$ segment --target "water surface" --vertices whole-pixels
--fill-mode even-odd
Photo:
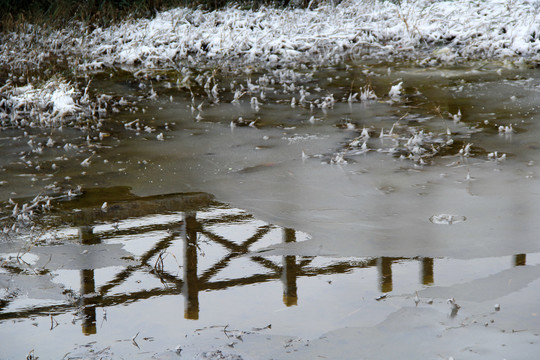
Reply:
[[[218,104],[205,97],[204,89],[194,87],[194,104],[188,91],[176,88],[173,80],[151,82],[158,98],[146,99],[148,88],[113,77],[94,81],[96,86],[134,102],[132,111],[125,109],[104,119],[100,129],[3,129],[0,145],[2,149],[0,198],[4,201],[6,235],[0,243],[0,330],[4,358],[21,358],[31,353],[44,358],[172,358],[180,356],[218,358],[217,353],[202,354],[217,349],[248,358],[312,358],[344,341],[347,352],[359,341],[347,327],[365,336],[364,351],[368,358],[384,358],[384,352],[373,352],[377,344],[391,344],[402,330],[410,334],[406,339],[419,339],[427,328],[442,339],[422,347],[423,354],[468,358],[481,352],[475,339],[482,339],[484,354],[505,354],[520,358],[539,348],[537,311],[540,247],[537,241],[540,187],[538,176],[540,77],[538,71],[483,64],[465,67],[421,68],[408,66],[358,65],[318,70],[312,73],[264,73],[222,78]],[[55,196],[50,209],[11,232],[13,201],[22,205],[40,193]],[[351,89],[358,91],[368,83],[379,99],[348,102]],[[226,86],[245,86],[239,105],[231,104],[233,93]],[[388,94],[391,87],[403,81],[403,96],[391,99]],[[446,301],[454,297],[461,307],[455,312]],[[328,107],[320,106],[331,94],[336,102]],[[303,105],[298,102],[304,90],[309,92]],[[253,104],[252,97],[258,97],[259,109]]]

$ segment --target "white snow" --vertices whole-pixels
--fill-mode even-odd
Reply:
[[[14,86],[9,82],[0,89],[5,98],[0,101],[0,122],[26,126],[58,126],[62,125],[64,118],[69,115],[74,115],[83,109],[78,103],[81,96],[80,92],[71,84],[63,79],[59,78],[53,78],[40,86],[27,85],[20,87]]]
[[[394,100],[398,100],[400,97],[402,92],[403,86],[403,82],[399,82],[398,84],[392,86],[388,94],[390,98]]]
[[[47,56],[47,51],[60,51],[80,53],[85,59],[80,69],[98,68],[118,64],[148,67],[164,67],[183,62],[218,61],[266,64],[271,67],[277,64],[324,63],[340,61],[347,57],[391,59],[396,58],[412,58],[422,61],[448,61],[493,58],[521,58],[540,59],[540,2],[533,0],[461,0],[445,1],[423,0],[403,0],[399,6],[390,1],[368,0],[346,0],[337,6],[323,5],[314,9],[282,9],[263,7],[257,10],[243,10],[233,7],[213,11],[179,8],[159,13],[154,19],[127,20],[117,25],[91,30],[78,28],[49,32],[40,41],[44,47],[37,60],[28,58],[24,54],[38,55],[26,46],[36,35],[36,28],[29,27],[28,33],[12,34],[1,48],[0,63],[8,64],[11,59],[18,64],[39,61]],[[12,42],[20,44],[15,57]]]
[[[73,96],[77,91],[73,88],[64,89],[66,84],[61,83],[61,87],[53,92],[51,98],[53,109],[53,115],[62,118],[67,115],[73,114],[78,108],[74,101]]]
[[[363,0],[348,0],[336,6],[324,5],[314,9],[278,9],[264,7],[256,11],[239,9],[232,7],[211,12],[181,8],[160,13],[156,18],[125,22],[116,26],[94,31],[85,40],[85,55],[95,64],[140,64],[146,67],[162,66],[186,60],[238,60],[249,63],[266,63],[270,66],[280,63],[314,62],[318,63],[339,61],[346,56],[434,58],[442,61],[475,58],[497,58],[526,56],[538,58],[540,51],[540,27],[538,2],[522,0],[509,1],[505,0],[473,1],[467,0],[443,1],[419,0],[403,1],[400,6],[388,1]]]

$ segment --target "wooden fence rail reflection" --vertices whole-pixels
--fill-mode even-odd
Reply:
[[[66,313],[77,310],[82,318],[82,332],[88,335],[96,333],[96,308],[119,305],[159,296],[184,295],[185,318],[197,320],[200,312],[199,293],[206,291],[221,290],[235,287],[278,280],[283,283],[282,299],[286,306],[298,305],[297,278],[349,272],[354,269],[377,268],[379,275],[379,291],[391,292],[393,288],[392,264],[398,261],[420,261],[420,282],[425,285],[434,284],[434,260],[430,258],[418,258],[412,259],[387,257],[358,259],[353,261],[349,259],[333,259],[323,266],[313,265],[314,257],[286,255],[279,259],[249,255],[253,246],[263,240],[272,232],[281,231],[281,243],[297,242],[297,231],[268,224],[260,224],[251,215],[216,202],[204,193],[201,197],[191,194],[184,198],[180,193],[167,197],[137,198],[131,195],[112,203],[112,212],[103,213],[95,208],[101,200],[92,202],[89,208],[83,211],[83,216],[74,216],[69,211],[69,224],[79,229],[79,242],[83,245],[101,244],[107,240],[129,236],[145,237],[149,234],[163,234],[142,255],[138,256],[135,264],[126,266],[100,287],[96,285],[94,268],[80,269],[80,289],[76,297],[61,304],[33,307],[15,311],[5,310],[14,299],[3,300],[0,306],[0,320],[12,319],[43,315]],[[94,232],[95,226],[129,218],[132,223],[149,214],[169,214],[168,220],[125,229],[110,227],[107,231]],[[263,273],[248,274],[235,278],[219,278],[220,272],[230,266],[233,260],[241,257],[247,258],[260,269],[265,269]],[[138,272],[143,272],[159,279],[161,286],[120,293],[116,289],[126,283]],[[255,224],[253,233],[244,240],[229,239],[214,231],[232,224]],[[226,251],[225,255],[212,259],[214,264],[204,269],[200,268],[199,260],[202,255],[200,248],[202,242],[220,247]],[[184,254],[174,254],[181,262],[182,271],[162,265],[164,254],[173,254],[171,247],[181,244]],[[525,265],[525,255],[515,255],[515,265]],[[69,202],[70,207],[78,204]]]

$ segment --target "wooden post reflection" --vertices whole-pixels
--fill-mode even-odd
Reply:
[[[197,320],[199,317],[199,302],[198,295],[199,291],[197,271],[197,233],[198,225],[195,214],[190,213],[186,213],[184,221],[185,225],[184,252],[184,284],[183,293],[185,297],[185,309],[184,316],[186,319]]]
[[[421,267],[421,276],[422,284],[425,285],[432,285],[434,282],[434,262],[433,258],[422,258]]]
[[[96,323],[96,311],[95,306],[87,295],[95,293],[95,286],[94,269],[82,269],[80,272],[81,285],[80,294],[80,304],[83,312],[82,325],[82,331],[84,335],[89,335],[96,334],[97,330]],[[91,226],[84,226],[79,228],[79,238],[82,245],[93,245],[101,243],[100,237],[95,235]]]
[[[297,271],[296,256],[287,255],[289,256],[283,256],[283,266],[282,281],[284,286],[283,289],[283,301],[286,306],[293,306],[297,305],[298,301],[297,290]],[[295,242],[296,240],[295,233],[294,229],[285,228],[283,231],[283,242],[288,243]]]
[[[381,292],[391,292],[393,288],[392,279],[392,267],[391,269],[392,262],[392,258],[386,257],[382,257],[377,260],[377,265],[379,272],[379,280],[380,288]]]
[[[93,227],[91,226],[82,226],[78,228],[79,238],[79,239],[83,245],[95,245],[101,243],[101,238],[95,234],[93,232]]]
[[[95,292],[94,269],[85,269],[81,271],[81,300],[80,302],[83,314],[82,323],[82,331],[84,335],[91,335],[96,334],[97,330],[96,323],[96,312],[95,305],[90,303],[89,298],[84,296]]]
[[[526,265],[526,254],[518,254],[514,255],[514,266],[522,266]]]

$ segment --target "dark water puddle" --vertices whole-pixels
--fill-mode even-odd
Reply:
[[[100,121],[99,127],[51,129],[3,129],[0,133],[0,191],[3,237],[0,241],[0,338],[7,358],[20,358],[32,353],[43,358],[172,358],[179,357],[220,359],[219,351],[243,349],[245,358],[284,358],[300,339],[314,339],[327,332],[328,339],[341,339],[350,345],[356,331],[374,344],[407,332],[412,325],[411,343],[427,332],[439,334],[442,342],[426,347],[428,354],[450,345],[460,348],[466,337],[523,330],[531,337],[538,335],[537,308],[540,255],[537,197],[540,193],[538,179],[539,72],[491,65],[433,69],[378,65],[348,65],[315,71],[239,72],[232,75],[203,71],[176,75],[166,71],[145,77],[120,73],[96,76],[92,83],[119,99],[125,97],[127,106]],[[348,102],[350,96],[370,90],[379,98]],[[524,342],[496,336],[493,341],[515,347]],[[402,94],[393,99],[388,92],[402,81]],[[324,336],[309,346],[324,349]],[[461,305],[458,311],[446,301],[451,298]],[[270,347],[286,350],[269,354]],[[218,98],[211,92],[217,83]]]

